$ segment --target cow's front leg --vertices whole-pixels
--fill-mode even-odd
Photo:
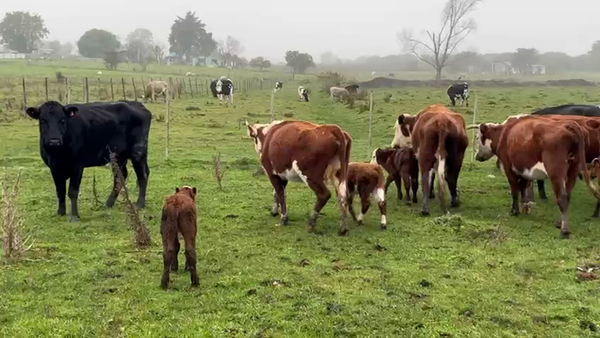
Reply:
[[[70,222],[78,222],[80,218],[78,210],[78,196],[84,168],[82,167],[73,169],[70,179],[69,186],[68,194],[71,204],[71,215],[69,219]]]
[[[63,177],[55,173],[52,174],[55,185],[58,202],[58,208],[57,213],[60,217],[66,215],[66,178]]]

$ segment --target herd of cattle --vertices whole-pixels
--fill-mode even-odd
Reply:
[[[402,114],[395,120],[395,134],[390,147],[375,149],[370,163],[351,162],[352,136],[335,124],[317,124],[306,121],[276,121],[266,124],[246,124],[248,134],[253,141],[262,166],[273,187],[274,202],[271,211],[272,216],[281,215],[281,225],[287,225],[289,221],[286,199],[286,187],[289,181],[304,183],[315,192],[317,199],[309,219],[310,230],[314,230],[321,211],[331,197],[327,182],[334,185],[341,215],[339,235],[348,235],[347,214],[360,224],[369,209],[371,197],[376,200],[381,214],[381,230],[387,227],[386,194],[391,181],[396,183],[399,201],[403,199],[402,182],[405,186],[405,203],[418,203],[417,193],[420,175],[423,195],[421,214],[430,215],[429,200],[435,198],[434,183],[437,175],[438,195],[442,211],[446,213],[446,184],[450,195],[450,208],[460,206],[458,179],[469,140],[466,130],[478,128],[477,161],[487,161],[495,155],[509,182],[512,195],[512,215],[519,215],[519,194],[524,213],[531,212],[533,197],[532,181],[537,179],[540,198],[546,198],[543,181],[550,178],[560,212],[557,224],[564,238],[571,234],[567,216],[572,191],[578,176],[584,179],[597,203],[593,216],[598,218],[600,211],[600,187],[591,180],[592,176],[600,177],[600,106],[568,105],[541,109],[528,115],[513,115],[501,123],[485,123],[467,126],[463,117],[443,105],[430,105],[414,115]],[[127,163],[130,159],[140,188],[136,207],[144,208],[150,170],[148,164],[148,140],[152,114],[143,103],[135,101],[101,102],[63,105],[54,101],[48,101],[37,107],[28,107],[25,113],[39,121],[41,158],[49,168],[55,184],[59,215],[66,215],[66,194],[71,202],[70,222],[79,220],[78,195],[84,168],[107,165],[112,159],[125,178],[128,176]],[[164,206],[161,227],[164,255],[163,287],[167,288],[169,271],[176,270],[179,247],[178,233],[182,234],[186,243],[186,269],[192,273],[192,284],[197,285],[195,244],[196,230],[195,187],[176,188],[176,194],[168,198]],[[210,84],[214,94],[220,98],[233,95],[233,82],[223,77]],[[465,83],[448,89],[448,97],[468,100],[468,87]],[[122,186],[115,171],[113,188],[106,202],[107,207],[113,207]],[[357,217],[351,205],[356,194],[361,198],[361,210]],[[298,93],[301,99],[308,101],[308,90],[300,86]],[[277,81],[274,91],[282,90],[284,84]],[[156,94],[152,85],[152,97]],[[386,180],[384,170],[389,174]]]

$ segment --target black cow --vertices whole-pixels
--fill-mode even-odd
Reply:
[[[542,108],[531,113],[533,115],[568,115],[591,116],[600,116],[600,106],[594,105],[580,105],[568,104],[559,106]]]
[[[460,84],[453,84],[449,86],[447,90],[447,94],[450,99],[452,107],[456,105],[456,100],[459,99],[461,100],[461,107],[465,102],[467,107],[469,106],[468,100],[469,96],[469,85],[465,82]]]
[[[70,179],[68,194],[71,204],[71,215],[69,220],[73,222],[80,220],[77,201],[84,168],[106,165],[110,160],[110,152],[114,153],[125,179],[127,175],[126,161],[130,158],[137,177],[139,192],[137,206],[141,208],[145,207],[147,183],[150,171],[147,163],[148,145],[148,138],[152,114],[141,102],[123,101],[106,103],[100,102],[81,104],[62,105],[55,101],[48,101],[37,107],[30,107],[25,110],[30,117],[39,121],[40,139],[40,153],[45,164],[49,167],[55,184],[58,201],[58,215],[66,215],[65,195],[66,191],[66,180]],[[107,207],[113,207],[121,188],[115,175],[113,189],[106,203]]]
[[[282,89],[283,85],[283,82],[279,81],[277,81],[274,88],[275,92],[276,92]]]
[[[566,115],[589,116],[593,117],[596,116],[600,116],[600,106],[594,105],[570,104],[558,106],[552,107],[548,107],[536,110],[530,115]],[[545,191],[545,182],[542,180],[538,180],[537,183],[538,191],[540,199],[545,200],[547,199],[547,195]],[[499,168],[499,163],[497,160],[497,165]]]
[[[211,81],[210,87],[212,94],[214,98],[218,98],[218,94],[216,88],[217,81],[220,81],[217,79],[215,79]]]

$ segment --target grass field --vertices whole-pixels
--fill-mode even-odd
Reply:
[[[165,124],[160,117],[153,121],[150,138],[150,178],[147,207],[143,212],[152,232],[153,244],[149,250],[135,250],[122,205],[108,210],[95,201],[91,185],[95,175],[101,203],[105,201],[113,182],[108,167],[86,169],[80,195],[81,223],[68,223],[66,217],[56,217],[55,191],[51,176],[39,156],[37,124],[15,111],[0,112],[0,161],[10,179],[23,167],[23,184],[19,200],[27,231],[36,241],[24,259],[0,265],[0,335],[7,337],[484,337],[597,337],[600,323],[600,290],[598,282],[577,282],[575,267],[600,261],[598,220],[590,219],[595,203],[580,181],[577,185],[570,211],[572,239],[563,241],[553,223],[559,214],[553,197],[537,204],[532,215],[509,217],[510,197],[507,179],[490,163],[473,163],[467,155],[459,183],[463,203],[451,220],[435,218],[440,215],[439,202],[432,202],[432,218],[419,217],[420,204],[408,207],[396,199],[395,186],[388,192],[389,231],[380,232],[377,208],[371,209],[362,228],[350,222],[350,237],[337,237],[339,215],[332,199],[325,208],[314,235],[307,233],[307,218],[316,198],[308,188],[298,184],[288,185],[288,203],[291,225],[283,228],[269,214],[273,191],[266,177],[253,175],[259,167],[253,144],[238,120],[269,122],[269,90],[239,94],[229,109],[206,97],[174,101],[172,109],[170,161],[164,160]],[[188,272],[173,273],[170,291],[159,289],[162,261],[159,226],[162,203],[175,187],[186,184],[198,187],[200,289],[191,288]],[[298,101],[295,88],[291,84],[278,94],[275,109],[278,117],[335,123],[347,130],[354,138],[352,161],[367,161],[371,155],[367,143],[369,113],[340,104],[331,104],[324,95],[315,93],[310,104]],[[600,102],[600,92],[593,88],[477,89],[479,120],[500,122],[510,115],[550,104]],[[374,146],[388,146],[393,137],[393,123],[399,113],[414,113],[428,104],[447,102],[442,89],[405,89],[375,91]],[[212,175],[213,156],[220,152],[227,169],[221,191]],[[148,104],[156,117],[164,114],[164,104]],[[472,108],[456,108],[471,123]],[[384,94],[393,94],[390,103],[383,102]],[[136,188],[132,178],[128,186]]]

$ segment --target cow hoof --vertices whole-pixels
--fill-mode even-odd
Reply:
[[[430,216],[430,212],[427,210],[422,210],[421,213],[422,216]]]
[[[569,239],[570,237],[570,232],[562,232],[561,230],[561,238],[564,239]]]
[[[387,225],[385,224],[381,224],[381,229],[380,227],[381,231],[386,231],[387,229]]]
[[[278,210],[276,211],[271,210],[270,213],[273,217],[275,217],[279,215],[279,211]]]
[[[511,216],[518,216],[520,213],[518,210],[511,210]]]
[[[348,236],[349,234],[349,230],[347,229],[340,229],[338,233],[339,236]]]
[[[411,201],[415,204],[419,203],[418,202],[418,199],[416,198]]]
[[[60,216],[64,216],[66,215],[66,211],[64,210],[60,210],[60,208],[57,212],[57,215]]]
[[[451,201],[450,206],[453,208],[458,208],[460,205],[461,204],[460,201],[456,200],[457,201]]]
[[[170,269],[171,272],[178,272],[178,266],[171,266]],[[187,272],[187,268],[186,266],[186,270]]]
[[[434,194],[436,193],[431,193],[429,196],[430,199],[434,199],[436,195]]]
[[[562,228],[561,227],[561,222],[562,221],[558,220],[555,222],[555,227],[558,229]]]
[[[78,222],[80,221],[80,217],[78,216],[71,215],[69,218],[69,222],[76,223],[74,222]]]
[[[363,224],[363,222],[364,221],[361,220],[357,221],[357,224],[360,226],[364,225]]]
[[[410,206],[412,205],[411,201],[405,201],[405,205]]]
[[[286,214],[286,216],[283,216],[280,221],[280,225],[285,226],[289,225],[289,218]]]

